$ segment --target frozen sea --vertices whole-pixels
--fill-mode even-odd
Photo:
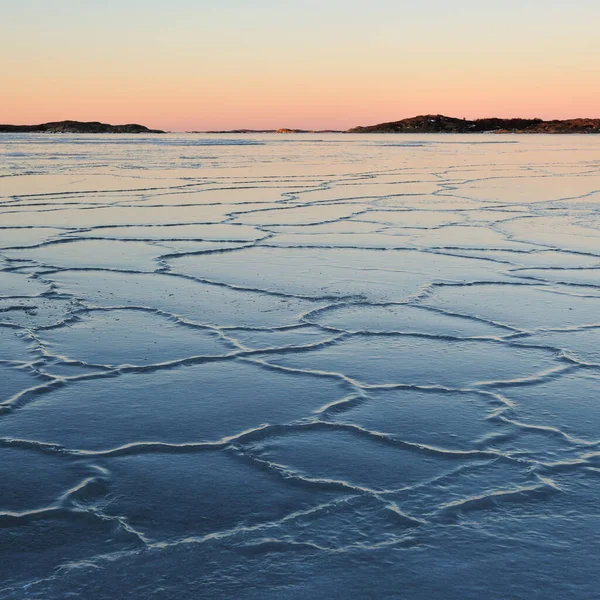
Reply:
[[[414,600],[600,599],[600,136],[197,135],[116,136],[0,135],[0,599],[215,600],[393,599]]]

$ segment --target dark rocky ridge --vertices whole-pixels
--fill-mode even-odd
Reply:
[[[351,128],[347,133],[482,133],[486,132],[505,133],[547,133],[551,134],[574,133],[600,133],[600,119],[578,119],[545,121],[541,119],[528,119],[514,118],[510,119],[496,118],[486,118],[471,120],[449,117],[442,115],[422,115],[402,120],[363,127]]]
[[[440,115],[422,115],[411,118],[368,126],[361,126],[350,129],[345,133],[483,133],[487,132],[500,133],[520,133],[539,134],[600,133],[600,119],[583,118],[564,120],[552,120],[513,118],[509,119],[499,118],[485,118],[473,120],[462,119]],[[104,133],[127,134],[159,134],[167,132],[161,130],[151,129],[139,124],[111,125],[98,122],[83,122],[67,120],[34,125],[0,125],[0,133],[78,133],[89,134]],[[284,128],[277,130],[258,130],[242,129],[223,131],[191,132],[190,133],[234,134],[247,133],[344,133],[338,130],[305,130]]]
[[[115,125],[111,125],[98,122],[83,122],[67,120],[68,121],[53,122],[36,125],[4,125],[0,124],[0,132],[5,133],[81,133],[89,134],[104,133],[115,133],[119,134],[126,133],[132,134],[141,133],[150,133],[157,134],[166,132],[159,130],[154,130],[138,124]]]

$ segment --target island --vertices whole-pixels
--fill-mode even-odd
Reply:
[[[35,125],[6,125],[0,124],[0,133],[34,133],[89,134],[107,133],[116,134],[162,134],[166,132],[160,130],[150,129],[144,126],[137,124],[114,125],[106,124],[99,122],[85,122],[66,120],[67,121],[52,122]]]
[[[600,133],[600,119],[581,118],[565,120],[554,120],[546,121],[536,118],[532,119],[518,118],[484,118],[473,120],[463,119],[439,115],[422,115],[401,120],[368,126],[361,126],[349,129],[347,133],[454,133],[458,134],[473,133],[516,133],[539,134]]]
[[[600,119],[588,118],[579,118],[563,120],[544,120],[537,118],[500,118],[494,117],[471,120],[438,114],[436,115],[421,115],[396,121],[366,126],[359,126],[344,131],[332,129],[310,130],[286,128],[272,129],[244,129],[201,131],[190,131],[186,133],[201,134],[285,134],[361,133],[405,133],[409,134],[442,133],[464,134],[471,133],[563,134],[600,134]],[[71,134],[165,134],[165,131],[150,128],[137,124],[113,125],[97,122],[83,122],[70,120],[32,125],[0,125],[0,133],[48,133]]]
[[[244,129],[222,130],[192,131],[186,133],[203,134],[312,134],[335,133],[347,133],[343,130],[328,129],[322,130],[294,129],[283,127],[285,128],[271,129]]]

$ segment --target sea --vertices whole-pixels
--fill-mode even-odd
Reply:
[[[594,600],[600,594],[600,135],[354,135],[350,134],[244,135],[114,135],[0,134],[0,598],[47,600],[372,600]]]

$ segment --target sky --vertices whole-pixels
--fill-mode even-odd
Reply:
[[[344,128],[395,120],[419,114],[438,113],[459,117],[510,116],[550,118],[600,117],[600,1],[592,0],[167,0],[0,0],[3,27],[0,39],[0,123],[29,124],[66,119],[97,120],[114,124],[135,122],[172,131],[242,128]]]

